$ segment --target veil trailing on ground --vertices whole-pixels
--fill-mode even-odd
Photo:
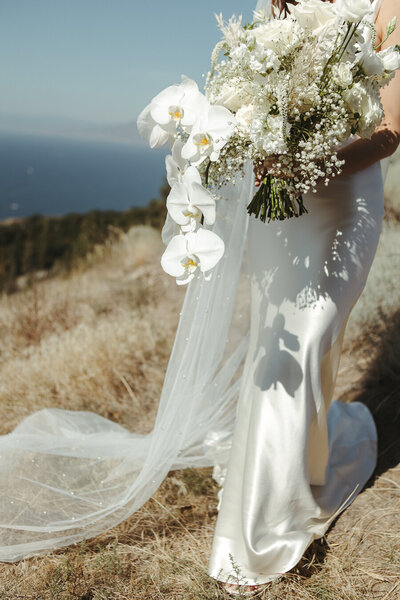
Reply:
[[[148,435],[135,434],[119,425],[92,412],[50,408],[37,411],[27,417],[9,434],[0,437],[0,561],[11,562],[33,555],[41,554],[100,534],[132,515],[156,490],[171,469],[208,466],[224,464],[235,417],[235,409],[240,383],[240,368],[248,343],[248,324],[240,311],[238,290],[242,290],[242,304],[248,307],[246,277],[239,278],[243,263],[248,217],[246,207],[254,192],[252,165],[248,163],[245,177],[235,185],[227,184],[218,205],[218,216],[212,229],[225,240],[226,251],[208,282],[202,277],[193,280],[187,287],[175,340],[165,378],[154,428]]]
[[[114,526],[134,513],[156,491],[170,469],[207,466],[223,461],[233,424],[240,379],[237,374],[247,347],[247,326],[242,337],[239,330],[232,325],[248,219],[246,208],[253,190],[253,174],[249,163],[245,178],[235,186],[227,186],[218,206],[218,217],[213,228],[226,242],[226,254],[214,270],[211,280],[195,279],[188,285],[174,344],[166,374],[153,432],[147,435],[134,434],[119,425],[92,412],[49,408],[38,411],[25,418],[10,434],[0,437],[0,561],[12,562],[31,555],[39,554],[94,536]],[[241,313],[234,316],[241,322]],[[230,331],[234,337],[227,342]],[[235,348],[229,353],[229,344]]]
[[[244,178],[234,184],[227,184],[221,191],[222,198],[218,201],[217,218],[211,229],[224,239],[226,249],[224,256],[213,270],[212,279],[194,278],[187,287],[175,340],[167,369],[154,428],[148,435],[135,434],[114,422],[89,411],[75,411],[56,408],[43,409],[28,416],[9,434],[0,437],[0,561],[13,562],[29,556],[41,554],[93,537],[113,527],[133,514],[152,496],[170,470],[189,467],[214,466],[214,477],[222,483],[224,466],[227,462],[241,380],[241,371],[248,344],[248,321],[249,293],[245,258],[248,218],[246,207],[254,193],[252,165],[247,163]],[[270,10],[270,1],[259,0],[256,8]]]

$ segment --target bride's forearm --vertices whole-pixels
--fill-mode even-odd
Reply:
[[[358,139],[339,150],[338,159],[346,161],[342,168],[342,175],[349,175],[365,169],[374,163],[382,159],[391,155],[398,147],[400,140],[400,135],[388,128],[377,129],[370,139]]]
[[[391,155],[397,149],[400,139],[400,69],[392,79],[381,91],[382,106],[385,116],[382,122],[370,139],[359,139],[347,145],[339,151],[338,156],[346,161],[342,169],[343,175],[351,174],[366,168],[376,162]],[[398,24],[391,36],[386,39],[386,24],[397,17],[397,24],[400,20],[400,0],[383,0],[376,21],[378,40],[384,40],[380,47],[381,51],[400,43],[400,28]]]

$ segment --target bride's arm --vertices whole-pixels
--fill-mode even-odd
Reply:
[[[380,160],[392,154],[397,148],[400,142],[400,69],[388,85],[381,90],[382,103],[385,115],[381,123],[370,139],[360,139],[353,142],[339,151],[338,156],[346,161],[342,169],[342,175],[351,174],[363,169]],[[378,39],[378,45],[386,36],[386,26],[393,17],[397,16],[397,27],[386,42],[382,43],[381,50],[400,43],[400,0],[383,0],[376,22]]]

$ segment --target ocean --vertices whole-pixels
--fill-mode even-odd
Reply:
[[[86,141],[57,138],[10,134],[0,134],[0,219],[29,216],[33,214],[52,215],[61,215],[72,212],[85,212],[95,209],[104,209],[124,210],[134,206],[144,206],[153,198],[159,198],[158,192],[165,175],[165,158],[168,148],[156,149],[99,141]]]

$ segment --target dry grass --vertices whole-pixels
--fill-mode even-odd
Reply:
[[[114,244],[105,248],[100,248],[69,278],[38,282],[34,287],[10,296],[3,296],[0,303],[0,326],[2,333],[0,344],[0,405],[2,409],[1,433],[9,432],[27,413],[50,405],[81,410],[92,410],[130,427],[133,422],[143,432],[151,427],[158,398],[178,316],[176,305],[183,300],[182,290],[163,275],[158,265],[162,245],[157,231],[146,227],[136,227]]]
[[[0,300],[0,382],[1,434],[9,431],[27,414],[46,405],[91,410],[129,427],[148,432],[153,421],[184,292],[159,270],[161,245],[158,232],[145,227],[136,228],[105,248],[98,248],[70,277],[37,282],[33,288]],[[272,600],[394,600],[400,598],[400,534],[398,525],[400,510],[400,450],[398,445],[400,380],[400,311],[398,292],[400,257],[400,223],[386,222],[378,254],[366,289],[350,319],[337,390],[343,400],[361,399],[374,411],[380,440],[378,468],[365,489],[335,522],[324,538],[313,543],[295,569],[264,591],[260,598]],[[207,564],[216,519],[217,489],[209,469],[171,472],[151,500],[129,519],[100,536],[44,556],[0,566],[0,600],[125,600],[139,599],[176,600],[208,600],[225,598],[207,575]]]

